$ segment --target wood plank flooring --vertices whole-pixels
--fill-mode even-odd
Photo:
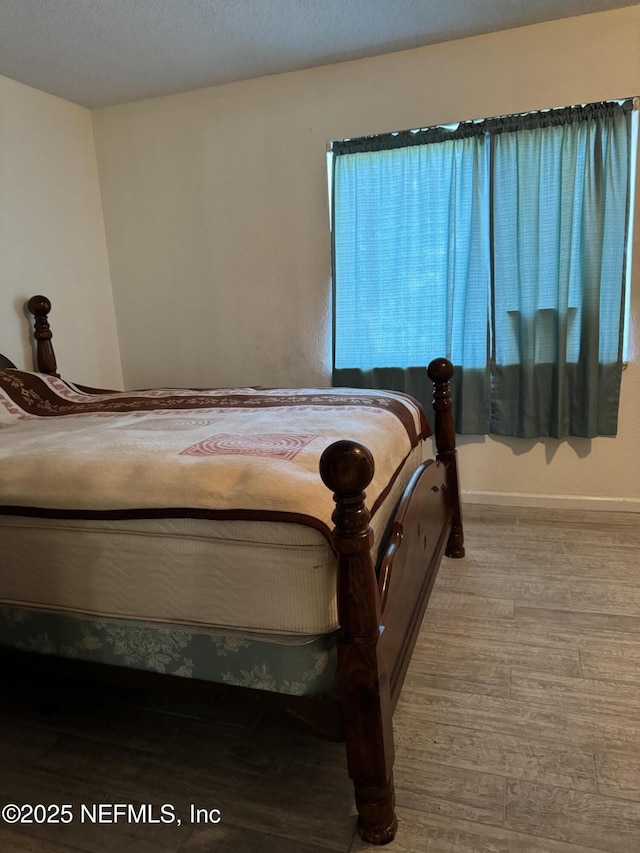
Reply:
[[[640,516],[632,514],[567,512],[470,506],[465,508],[467,558],[443,562],[395,717],[398,836],[388,849],[398,853],[589,853],[640,853]],[[152,853],[361,853],[373,849],[356,838],[354,810],[342,745],[317,740],[260,715],[253,708],[184,706],[102,686],[70,697],[61,713],[46,718],[35,711],[36,688],[17,688],[0,696],[0,802],[70,803],[76,817],[71,825],[10,825],[0,822],[0,850],[21,853]],[[80,822],[80,805],[100,802],[140,804],[171,804],[182,825]],[[219,824],[191,824],[188,819],[189,804],[221,811]]]

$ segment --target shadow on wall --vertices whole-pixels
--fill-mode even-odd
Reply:
[[[36,343],[32,333],[33,322],[33,318],[27,307],[29,296],[23,295],[14,299],[14,307],[16,315],[21,318],[20,322],[22,346],[22,360],[26,370],[34,370],[36,363]],[[19,367],[18,357],[18,353],[15,353],[14,361]]]
[[[592,438],[574,437],[570,436],[563,439],[545,438],[538,438],[528,439],[498,435],[481,435],[479,436],[457,436],[457,442],[458,448],[472,444],[484,444],[490,439],[510,449],[514,456],[521,456],[527,454],[538,444],[544,444],[546,462],[550,465],[561,445],[568,445],[574,452],[577,457],[583,459],[588,457],[592,450]],[[615,438],[606,436],[601,438]]]

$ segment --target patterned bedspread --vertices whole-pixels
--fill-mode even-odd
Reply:
[[[374,513],[405,464],[412,448],[431,433],[424,411],[414,399],[398,393],[347,389],[159,389],[118,393],[90,389],[44,375],[8,369],[0,371],[0,512],[71,517],[101,517],[185,516],[283,520],[307,524],[327,533],[331,529],[332,497],[318,475],[320,453],[335,440],[349,438],[363,442],[372,452],[377,470],[367,491],[369,508]]]

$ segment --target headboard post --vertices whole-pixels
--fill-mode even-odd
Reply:
[[[460,558],[465,556],[464,542],[455,432],[455,426],[453,416],[453,404],[450,389],[450,381],[454,373],[453,365],[445,358],[434,359],[429,365],[427,371],[434,385],[433,406],[435,413],[435,438],[437,450],[437,459],[447,466],[446,483],[453,512],[452,529],[446,549],[446,556]]]
[[[28,300],[28,309],[35,319],[34,337],[36,341],[37,353],[37,368],[39,372],[50,375],[58,376],[56,358],[51,340],[52,334],[48,320],[48,315],[51,310],[51,303],[47,297],[40,295],[35,295]]]

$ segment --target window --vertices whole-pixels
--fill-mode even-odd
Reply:
[[[427,401],[431,395],[423,366],[434,356],[446,355],[456,366],[456,422],[459,432],[536,436],[615,434],[622,359],[625,294],[635,132],[631,101],[596,104],[332,143],[332,218],[334,293],[334,384],[401,389]]]

